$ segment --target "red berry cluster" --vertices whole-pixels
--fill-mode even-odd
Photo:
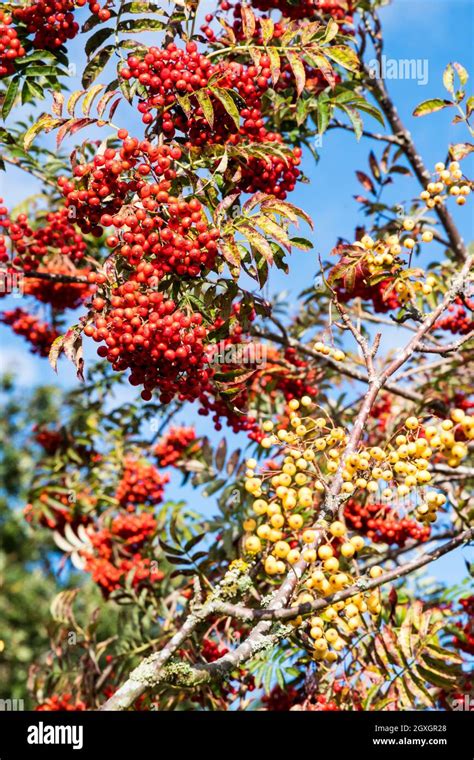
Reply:
[[[30,271],[36,269],[44,258],[51,253],[63,256],[74,262],[78,262],[85,258],[87,245],[82,235],[75,228],[68,217],[68,209],[64,207],[56,211],[50,212],[32,228],[25,214],[20,214],[16,220],[9,223],[8,228],[17,257],[13,259],[13,265],[21,266],[24,271]]]
[[[0,313],[0,322],[10,326],[16,334],[21,335],[27,339],[32,345],[31,351],[44,357],[48,356],[52,344],[59,334],[55,329],[46,323],[42,322],[33,315],[20,308]]]
[[[111,527],[111,534],[122,540],[125,546],[137,549],[155,533],[157,528],[157,523],[152,514],[146,512],[139,514],[121,514],[113,519]]]
[[[52,530],[56,530],[62,533],[66,525],[70,525],[73,529],[81,525],[87,525],[90,521],[88,514],[97,504],[97,499],[89,491],[82,491],[77,494],[75,501],[70,502],[67,494],[62,491],[57,491],[53,488],[40,493],[39,497],[31,504],[26,505],[23,512],[27,522],[34,522]]]
[[[117,233],[106,238],[108,246],[124,257],[130,266],[135,267],[138,281],[154,281],[171,272],[181,275],[196,276],[203,270],[213,268],[217,252],[218,230],[210,226],[197,199],[179,199],[170,195],[171,184],[177,175],[172,163],[182,155],[178,146],[155,145],[129,137],[126,130],[119,130],[118,135],[122,142],[120,150],[109,148],[94,157],[93,162],[77,165],[74,170],[75,182],[61,176],[59,184],[66,198],[66,206],[75,208],[78,224],[82,231],[99,236],[105,227],[115,226]]]
[[[81,700],[74,700],[72,694],[66,693],[62,695],[53,695],[40,704],[34,709],[37,711],[85,711],[87,708],[85,703]]]
[[[359,298],[364,301],[372,301],[374,312],[383,313],[401,308],[397,293],[393,287],[392,281],[388,279],[383,280],[373,285],[369,284],[369,276],[363,266],[357,266],[354,271],[354,276],[351,278],[345,276],[336,283],[336,289],[337,297],[341,303],[346,303],[355,298]],[[345,263],[342,258],[340,263]]]
[[[177,426],[172,426],[166,434],[159,441],[154,449],[154,453],[157,458],[160,467],[174,466],[182,457],[184,453],[196,439],[196,432],[193,427]]]
[[[32,43],[35,48],[47,50],[55,50],[62,46],[65,42],[74,38],[79,31],[79,25],[74,19],[75,0],[36,0],[28,6],[16,8],[13,13],[15,20],[25,25],[27,34],[34,35]]]
[[[90,572],[93,580],[99,585],[106,599],[112,592],[122,587],[128,576],[133,573],[132,586],[137,589],[141,589],[146,585],[161,581],[164,576],[163,572],[155,568],[150,559],[137,552],[131,554],[125,549],[120,550],[118,546],[113,541],[110,531],[99,531],[91,537],[92,543],[99,556],[93,556],[89,553],[84,553],[86,571]]]
[[[88,4],[91,13],[97,16],[99,20],[103,22],[108,21],[111,17],[111,13],[106,6],[111,0],[106,0],[105,6],[101,6],[96,0],[75,0],[77,6],[83,7]]]
[[[24,294],[34,297],[40,302],[50,304],[52,308],[58,311],[78,308],[91,293],[91,286],[86,282],[64,282],[60,280],[29,277],[25,280],[23,287]],[[64,275],[69,276],[84,275],[86,270],[76,270],[72,264],[57,264],[53,261],[49,261],[44,265],[39,267],[37,272],[57,276]]]
[[[470,311],[468,312],[466,306],[458,297],[456,301],[448,306],[446,314],[435,322],[434,329],[440,329],[447,330],[454,334],[466,335],[474,329],[474,319],[473,315],[474,309],[474,301],[467,301],[467,305]]]
[[[0,231],[8,231],[10,227],[10,221],[8,209],[3,204],[3,198],[0,198]],[[7,246],[7,240],[5,234],[0,234],[0,262],[5,263],[9,261],[9,256]]]
[[[18,37],[16,30],[11,27],[12,21],[12,16],[4,11],[0,11],[0,79],[10,75],[14,72],[14,61],[18,58],[25,56],[25,50]]]
[[[391,418],[392,410],[392,397],[388,394],[381,394],[372,408],[371,418],[375,422],[377,433],[385,431],[388,424]]]
[[[97,313],[94,325],[87,325],[84,332],[98,342],[105,341],[105,346],[99,347],[98,354],[108,360],[116,371],[132,370],[128,381],[133,385],[143,385],[142,398],[149,401],[155,388],[159,388],[161,403],[169,403],[177,392],[181,400],[195,400],[205,388],[210,375],[204,364],[204,342],[207,332],[200,314],[186,314],[177,308],[175,303],[157,291],[141,291],[138,282],[128,281],[114,290],[109,304],[102,298],[94,298],[93,306]]]
[[[133,512],[129,514],[118,514],[111,522],[108,528],[96,529],[90,536],[92,551],[86,549],[83,553],[86,564],[86,570],[91,573],[93,581],[98,584],[106,598],[114,591],[122,587],[129,574],[133,572],[132,584],[134,588],[142,588],[144,584],[156,583],[164,578],[163,572],[154,567],[150,558],[143,555],[149,548],[156,533],[157,522],[151,513],[138,514]],[[157,504],[159,485],[154,477],[152,486],[152,500]],[[140,502],[147,500],[138,493]],[[137,495],[135,491],[131,494],[132,499]],[[133,508],[131,499],[128,507]],[[132,488],[136,488],[136,483],[132,483]]]
[[[43,426],[35,425],[33,429],[34,437],[36,441],[44,450],[49,455],[54,455],[62,445],[63,441],[63,436],[59,431],[50,429]]]
[[[146,141],[139,142],[136,138],[129,137],[127,130],[118,130],[118,136],[122,143],[120,149],[109,148],[95,155],[92,161],[85,163],[78,163],[73,170],[74,180],[63,176],[59,177],[58,184],[66,199],[66,207],[73,210],[78,225],[84,233],[90,233],[99,238],[102,234],[101,218],[106,215],[104,226],[133,226],[133,213],[123,213],[122,208],[134,195],[138,196],[141,206],[148,211],[155,211],[159,203],[167,203],[171,183],[177,176],[171,162],[182,155],[178,147],[155,146]],[[146,181],[146,177],[152,178],[152,184]]]
[[[282,689],[279,685],[275,685],[268,694],[264,695],[261,700],[267,711],[275,711],[288,712],[302,697],[301,693],[293,686],[289,685]]]
[[[161,473],[153,465],[142,462],[129,456],[125,458],[123,474],[116,490],[115,496],[121,506],[132,510],[136,505],[145,506],[154,506],[162,502],[163,498],[165,484],[169,482],[169,476]]]
[[[349,527],[368,537],[376,543],[396,544],[403,547],[408,539],[412,539],[420,543],[427,541],[430,535],[430,527],[421,524],[415,520],[400,517],[396,511],[388,505],[373,503],[359,504],[353,499],[348,499],[345,508],[345,518]]]
[[[185,135],[187,149],[197,148],[216,143],[236,146],[243,143],[283,146],[282,136],[266,130],[262,116],[261,100],[269,85],[270,60],[266,54],[261,56],[259,66],[245,66],[239,63],[222,61],[214,65],[209,58],[198,53],[195,42],[189,42],[184,51],[172,43],[163,50],[155,47],[149,48],[143,58],[133,55],[129,56],[126,67],[119,72],[124,80],[136,79],[147,91],[148,98],[137,106],[143,114],[143,123],[150,124],[156,119],[151,112],[156,109],[161,128],[166,138],[171,139],[178,131]],[[249,162],[240,166],[241,178],[234,178],[234,185],[244,192],[263,191],[285,199],[287,192],[293,190],[299,174],[298,166],[301,159],[301,150],[297,148],[282,157],[268,148],[268,157],[251,156]],[[230,91],[235,92],[246,106],[239,112],[243,123],[238,127],[217,93],[216,87],[231,97]],[[195,94],[198,90],[207,94],[213,114],[211,119]],[[183,109],[183,96],[188,97],[190,108]]]
[[[220,646],[215,642],[205,637],[202,642],[201,656],[208,662],[214,662],[229,652],[228,648]]]
[[[459,636],[455,635],[452,642],[455,647],[470,655],[474,655],[474,596],[464,597],[459,600],[461,606],[464,614],[468,616],[465,622],[459,621],[455,624],[459,631]]]

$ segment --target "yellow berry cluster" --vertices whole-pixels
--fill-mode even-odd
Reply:
[[[403,427],[384,447],[362,445],[357,452],[346,455],[348,436],[342,427],[335,426],[329,418],[305,412],[312,404],[309,397],[294,399],[288,405],[288,421],[275,428],[273,422],[267,420],[262,427],[267,434],[260,443],[265,449],[275,446],[282,448],[283,458],[280,464],[274,463],[256,475],[257,461],[248,459],[244,489],[255,498],[252,508],[254,516],[245,521],[243,527],[247,534],[244,543],[246,554],[265,554],[264,567],[269,576],[283,573],[302,556],[310,564],[318,558],[312,545],[317,533],[312,529],[321,499],[335,473],[339,471],[342,477],[341,494],[347,498],[360,490],[383,500],[421,495],[423,504],[416,508],[414,498],[407,499],[406,507],[426,523],[436,518],[436,510],[446,502],[444,494],[430,492],[426,500],[429,510],[424,509],[425,488],[433,480],[429,467],[433,457],[446,456],[449,467],[457,467],[469,452],[466,444],[459,437],[471,439],[474,435],[474,419],[458,409],[452,410],[450,418],[422,429],[417,416],[407,417]],[[336,536],[337,524],[333,524],[329,530]]]
[[[341,651],[347,646],[348,640],[358,633],[364,624],[362,617],[363,613],[369,613],[375,617],[381,612],[381,601],[379,588],[365,594],[358,593],[346,600],[335,602],[324,610],[320,615],[311,617],[308,622],[308,631],[309,637],[312,641],[314,660],[323,660],[329,664],[336,662]],[[379,577],[383,570],[379,567],[372,567],[369,574],[373,578]]]
[[[322,355],[332,357],[336,361],[343,361],[346,357],[345,353],[341,349],[336,349],[326,345],[323,341],[319,340],[314,343],[313,348],[316,351],[322,354]]]
[[[435,170],[437,174],[437,181],[430,182],[424,191],[420,194],[420,198],[425,202],[427,208],[431,209],[438,205],[443,203],[448,195],[455,197],[457,205],[464,205],[467,197],[471,191],[470,183],[463,179],[463,174],[458,161],[452,161],[447,168],[444,163],[440,162],[435,165]]]
[[[414,219],[407,217],[402,224],[403,230],[412,234],[405,237],[400,233],[390,235],[382,241],[375,241],[368,235],[364,235],[360,242],[367,253],[364,259],[370,274],[374,275],[383,271],[394,263],[403,250],[411,251],[420,240],[425,243],[431,243],[434,237],[433,232],[428,229],[414,231],[418,224]],[[418,279],[414,281],[404,280],[397,280],[394,287],[402,304],[419,294],[426,296],[430,295],[438,284],[437,280],[433,275],[428,275],[421,269],[411,271]]]

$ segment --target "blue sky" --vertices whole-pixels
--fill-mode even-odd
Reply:
[[[389,58],[427,60],[428,80],[424,86],[413,80],[391,80],[388,86],[402,118],[411,130],[415,143],[429,168],[445,158],[448,143],[468,141],[469,137],[464,127],[450,125],[450,111],[444,111],[419,119],[413,119],[410,114],[418,103],[431,97],[445,97],[441,79],[446,63],[459,60],[474,75],[472,36],[474,28],[474,2],[470,0],[395,0],[392,4],[380,11],[385,35],[385,55]],[[365,219],[353,197],[362,190],[354,174],[357,168],[367,172],[367,157],[370,147],[380,156],[381,146],[363,138],[358,144],[349,133],[334,130],[324,135],[318,166],[307,156],[303,168],[310,181],[310,185],[300,185],[290,199],[313,217],[315,229],[311,236],[315,246],[314,252],[295,252],[290,259],[290,275],[273,272],[270,285],[271,292],[289,291],[290,312],[297,309],[297,293],[307,286],[317,267],[317,253],[325,258],[339,236],[353,238],[354,228]],[[21,339],[16,339],[7,328],[0,326],[0,370],[17,367],[21,384],[26,387],[37,383],[58,382],[46,359],[40,360],[30,354]],[[0,175],[0,193],[10,208],[36,191],[36,183],[18,171],[12,170]],[[464,571],[461,551],[434,564],[429,571],[442,577],[458,578]],[[410,199],[420,191],[413,180],[399,176],[395,188],[389,188],[386,197],[392,200]],[[473,218],[467,206],[453,212],[462,234],[468,241],[473,239]],[[74,370],[62,359],[59,365],[59,382],[66,387],[76,384]],[[81,65],[83,40],[79,38],[71,46],[71,60]],[[187,410],[184,420],[198,419],[199,433],[213,433],[202,418],[196,418],[192,410]],[[193,495],[193,506],[207,511],[210,505]],[[390,343],[398,342],[403,338],[395,327],[390,333]],[[201,4],[203,13],[212,9],[214,3],[207,0]],[[177,498],[188,498],[191,492],[187,488],[175,494]],[[72,77],[70,83],[71,91],[80,88],[79,81]],[[366,126],[378,132],[379,127],[367,117]],[[8,309],[20,305],[22,301],[9,299]],[[86,349],[86,358],[92,359],[95,351]],[[472,176],[472,164],[465,171]]]

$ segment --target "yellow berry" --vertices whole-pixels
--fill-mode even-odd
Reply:
[[[343,543],[340,549],[342,556],[346,558],[350,558],[354,556],[356,550],[353,544],[349,542],[345,543]]]
[[[251,554],[255,554],[261,551],[261,543],[260,539],[256,536],[249,536],[245,541],[245,549],[247,553]]]
[[[318,555],[321,560],[326,560],[333,556],[334,552],[331,546],[327,544],[323,545],[321,545],[318,549]]]
[[[372,579],[374,579],[378,578],[383,575],[383,569],[379,566],[374,566],[370,568],[369,574]]]
[[[346,531],[346,527],[343,523],[339,521],[335,521],[330,525],[329,530],[332,535],[336,537],[340,537],[344,535]]]

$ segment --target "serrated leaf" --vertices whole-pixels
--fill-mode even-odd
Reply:
[[[124,32],[134,34],[149,31],[160,31],[166,28],[166,23],[157,19],[146,18],[142,19],[129,19],[118,23],[117,30],[119,33]]]
[[[359,68],[359,60],[354,50],[348,46],[342,45],[335,45],[335,46],[324,48],[324,53],[338,64],[351,71],[357,71]]]
[[[272,219],[264,215],[259,215],[252,218],[253,224],[258,225],[268,235],[276,240],[285,248],[289,251],[291,250],[291,245],[289,237],[284,229]]]
[[[262,35],[262,40],[264,45],[267,45],[273,37],[274,29],[274,23],[272,19],[263,17],[260,20],[260,27]]]
[[[26,132],[23,138],[23,146],[24,150],[28,151],[37,135],[42,132],[48,132],[56,126],[63,123],[62,119],[55,118],[47,114],[42,114],[39,118],[36,123],[31,126]]]
[[[297,248],[301,250],[308,251],[313,249],[313,244],[308,240],[304,238],[300,237],[294,237],[290,239],[291,246]]]
[[[101,46],[104,41],[114,33],[114,29],[111,27],[101,27],[93,34],[89,37],[85,44],[84,50],[88,58]]]
[[[20,82],[19,77],[13,77],[11,78],[4,96],[2,107],[2,117],[5,121],[11,111],[16,99],[18,95],[19,87]]]
[[[270,69],[273,86],[277,83],[280,77],[281,69],[280,57],[278,51],[276,47],[269,47],[266,52],[270,60]]]
[[[114,51],[114,45],[108,45],[100,50],[89,62],[85,67],[82,78],[82,85],[85,89],[89,87],[103,70],[109,61]]]
[[[326,100],[322,100],[320,97],[317,102],[316,109],[316,113],[318,133],[320,135],[324,134],[329,124],[331,115],[331,108],[330,103]]]
[[[239,231],[247,240],[255,250],[259,252],[269,264],[273,263],[273,252],[269,242],[259,231],[247,223],[239,224]]]
[[[340,105],[341,109],[346,113],[349,118],[354,129],[354,131],[357,141],[359,141],[362,135],[363,131],[363,123],[360,115],[357,110],[348,105]]]
[[[100,84],[96,84],[90,88],[85,97],[82,103],[82,111],[85,116],[89,116],[92,105],[94,100],[97,96],[105,87],[104,85]]]
[[[205,533],[201,533],[197,535],[192,537],[184,546],[184,550],[187,554],[188,553],[203,539],[206,534]]]
[[[216,492],[226,484],[226,479],[218,479],[210,484],[206,485],[206,486],[202,493],[206,498],[212,495]]]
[[[306,74],[305,70],[304,65],[298,53],[289,51],[287,51],[286,55],[295,78],[297,96],[299,97],[303,91],[305,86],[306,80]]]
[[[251,40],[255,32],[256,28],[256,21],[255,16],[250,6],[244,4],[241,6],[241,10],[242,26],[244,35],[247,40]]]
[[[453,67],[451,63],[449,63],[444,70],[442,78],[443,84],[449,93],[454,96],[454,71]]]
[[[226,471],[229,477],[233,475],[237,466],[239,462],[240,456],[240,449],[236,449],[230,456],[226,466]]]
[[[461,160],[474,151],[474,145],[467,143],[458,143],[460,144],[450,145],[449,150],[450,154],[454,160],[460,161]],[[474,102],[473,105],[474,108]]]
[[[415,108],[413,112],[413,116],[417,117],[422,116],[439,111],[447,107],[455,105],[450,101],[442,99],[434,98],[422,102]]]
[[[240,125],[240,113],[234,100],[229,90],[222,88],[212,88],[212,92],[221,103],[229,116],[231,117],[235,124],[238,129]]]
[[[75,107],[79,99],[85,94],[86,90],[77,90],[72,93],[69,97],[66,106],[66,108],[71,117],[74,117],[75,113]]]
[[[176,556],[166,555],[166,560],[169,564],[176,565],[182,565],[185,567],[189,567],[190,563],[190,561],[183,556],[179,557]]]
[[[366,173],[360,171],[356,171],[357,178],[364,188],[375,194],[375,188],[373,183]]]
[[[207,92],[203,89],[197,90],[194,94],[203,112],[204,116],[212,129],[214,122],[214,110],[212,102]]]
[[[215,464],[218,471],[221,471],[224,465],[227,454],[227,442],[225,438],[222,438],[217,447],[215,458]]]
[[[183,554],[183,550],[179,547],[173,546],[165,542],[163,539],[159,538],[159,544],[162,549],[167,553],[177,556],[182,556]]]
[[[468,81],[469,77],[467,70],[462,65],[457,62],[455,62],[452,64],[458,75],[462,87],[464,87]]]

